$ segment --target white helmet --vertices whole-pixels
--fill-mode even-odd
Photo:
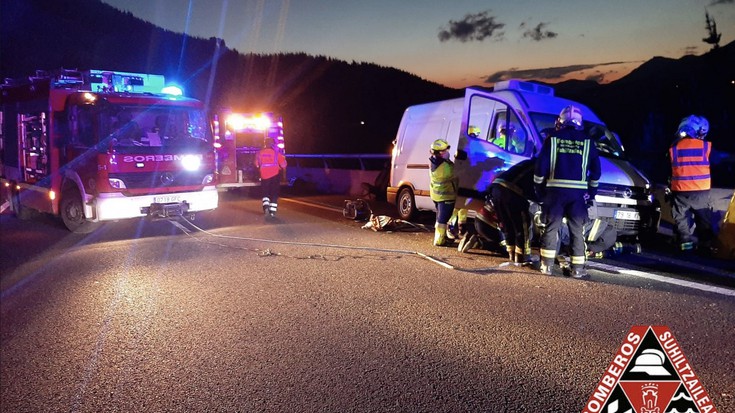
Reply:
[[[682,138],[688,136],[693,138],[704,139],[708,133],[709,125],[707,119],[701,116],[694,115],[690,115],[682,119],[677,130],[677,137]]]
[[[556,124],[556,128],[559,129],[566,126],[570,126],[576,129],[581,130],[583,127],[583,123],[582,112],[577,106],[569,105],[562,109],[557,119]]]

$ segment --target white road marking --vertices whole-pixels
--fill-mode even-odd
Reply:
[[[634,276],[637,277],[680,286],[723,295],[735,297],[735,290],[722,287],[714,286],[693,281],[683,280],[667,276],[663,276],[647,272],[636,270],[632,270],[600,263],[588,263],[587,266],[591,268],[617,274]]]

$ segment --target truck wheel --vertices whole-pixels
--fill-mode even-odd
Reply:
[[[407,221],[411,220],[414,216],[416,212],[414,195],[411,189],[407,187],[403,187],[398,193],[396,202],[397,210],[399,218]]]
[[[60,202],[60,216],[66,228],[73,233],[84,234],[90,233],[98,227],[97,223],[89,222],[84,215],[84,207],[81,196],[77,190],[69,190],[62,193],[62,198]]]

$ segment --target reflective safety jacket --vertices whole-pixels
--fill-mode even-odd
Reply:
[[[457,195],[458,181],[454,175],[453,166],[453,162],[444,158],[431,156],[430,159],[431,166],[430,173],[430,196],[433,202],[442,202],[455,200]]]
[[[709,190],[711,186],[710,163],[709,159],[711,150],[711,143],[703,140],[686,137],[675,142],[669,150],[669,155],[672,167],[671,186],[671,191],[696,191]]]
[[[563,128],[552,133],[544,142],[535,166],[534,183],[540,185],[546,180],[546,188],[560,188],[584,190],[591,188],[596,190],[601,174],[601,168],[598,150],[593,142],[586,136],[584,132],[573,128]]]
[[[256,164],[260,171],[261,179],[268,179],[278,175],[281,169],[285,169],[287,162],[283,153],[271,147],[261,149],[257,154],[256,159]]]

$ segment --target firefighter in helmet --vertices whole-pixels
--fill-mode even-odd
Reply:
[[[472,125],[471,124],[468,128],[468,136],[476,138],[479,138],[481,134],[481,130],[479,127]]]
[[[458,181],[454,174],[454,165],[450,158],[449,152],[450,146],[446,140],[442,139],[437,139],[432,144],[430,150],[430,196],[436,207],[437,213],[435,228],[435,234],[433,244],[436,246],[445,246],[451,243],[447,238],[446,234],[447,230],[447,224],[453,212],[457,194]]]
[[[262,205],[266,218],[274,218],[277,212],[278,200],[280,189],[280,172],[287,167],[287,162],[284,154],[276,144],[274,138],[268,137],[264,141],[264,148],[259,151],[256,156],[256,166],[260,169],[262,197]]]
[[[692,250],[699,246],[701,252],[710,253],[714,237],[712,222],[712,204],[710,198],[711,181],[710,168],[710,156],[712,144],[704,139],[709,131],[709,124],[706,118],[694,115],[690,115],[682,119],[677,130],[676,138],[669,149],[668,154],[671,166],[670,188],[671,210],[675,225],[675,232],[679,246],[682,251]],[[689,224],[689,214],[694,216],[696,227],[696,234],[699,244],[695,243],[694,232]]]
[[[540,269],[543,274],[551,275],[559,244],[559,231],[562,221],[565,217],[569,228],[571,248],[571,275],[576,278],[585,279],[589,277],[585,268],[586,258],[583,226],[588,218],[586,201],[594,199],[601,173],[599,154],[595,144],[583,129],[582,111],[577,107],[571,105],[563,108],[557,119],[555,127],[543,144],[536,162],[534,172],[534,189],[542,205],[544,228],[541,239],[541,264]]]

